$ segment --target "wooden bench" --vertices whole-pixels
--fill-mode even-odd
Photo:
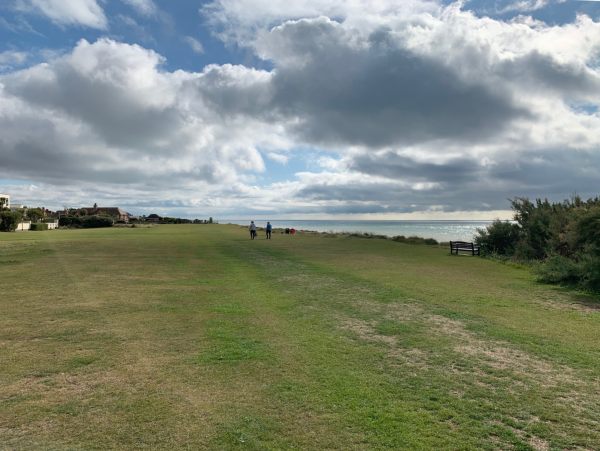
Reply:
[[[469,253],[474,256],[475,255],[480,255],[480,250],[479,246],[471,242],[455,241],[450,241],[450,246],[451,254],[459,255],[459,253]]]

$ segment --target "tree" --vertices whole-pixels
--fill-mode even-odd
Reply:
[[[22,220],[22,214],[17,211],[4,210],[0,212],[0,231],[10,232],[11,231],[15,231],[18,225]]]
[[[39,222],[39,220],[45,217],[45,215],[44,211],[40,208],[32,208],[27,210],[26,214],[27,218],[31,220],[33,222]]]

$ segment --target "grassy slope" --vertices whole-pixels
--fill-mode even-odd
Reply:
[[[275,235],[273,241],[249,241],[243,229],[225,226],[165,226],[149,229],[120,229],[0,234],[0,448],[246,448],[364,448],[497,449],[600,448],[600,312],[573,293],[535,284],[527,271],[477,258],[448,256],[445,249],[406,245],[378,240]]]

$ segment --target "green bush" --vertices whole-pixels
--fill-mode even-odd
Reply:
[[[513,255],[519,239],[519,225],[506,221],[495,220],[492,224],[483,229],[478,229],[475,239],[475,243],[479,245],[481,253],[485,255]]]
[[[18,225],[22,220],[22,214],[17,211],[5,210],[0,212],[0,231],[8,232],[15,231]]]
[[[557,215],[555,205],[549,203],[547,199],[543,200],[537,199],[534,203],[524,198],[517,198],[512,201],[512,207],[515,212],[514,220],[518,223],[522,233],[519,240],[515,247],[515,254],[518,259],[534,259],[541,260],[552,254],[550,243],[552,235],[551,227],[553,215]]]
[[[537,268],[538,278],[541,282],[575,286],[589,291],[600,292],[600,256],[592,254],[584,253],[576,260],[558,255],[551,256]]]
[[[540,281],[572,285],[589,290],[600,292],[600,197],[592,198],[585,201],[576,196],[571,199],[558,203],[552,203],[547,200],[537,199],[533,202],[525,198],[517,198],[512,201],[515,223],[496,221],[484,230],[479,230],[475,241],[479,244],[483,254],[510,257],[519,261],[540,262],[537,270]]]
[[[554,255],[550,257],[537,268],[538,275],[538,279],[542,282],[558,284],[575,284],[579,282],[581,275],[581,268],[575,261],[566,257],[558,255]]]
[[[590,245],[600,250],[600,207],[596,207],[588,211],[579,218],[575,227],[577,239],[577,244],[585,246],[586,245]]]
[[[30,227],[30,230],[33,231],[39,231],[48,230],[48,224],[46,223],[32,223]]]
[[[62,216],[59,220],[59,226],[63,227],[84,228],[90,228],[111,227],[114,225],[114,221],[112,217],[106,216]]]
[[[580,263],[581,273],[581,280],[580,285],[585,289],[597,292],[600,292],[600,255],[596,253],[596,254],[587,253],[582,256]]]
[[[62,227],[81,227],[81,217],[77,216],[61,216],[59,219],[59,226]]]
[[[84,228],[92,228],[111,227],[115,224],[113,218],[106,216],[87,216],[82,218],[81,226]]]
[[[397,242],[412,244],[418,244],[435,245],[439,244],[438,241],[432,238],[423,238],[415,236],[406,237],[402,235],[394,236],[390,239]]]

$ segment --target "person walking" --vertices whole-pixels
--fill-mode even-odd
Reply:
[[[270,222],[267,222],[266,229],[266,239],[271,239],[272,233],[272,226]]]
[[[251,239],[254,240],[256,236],[256,226],[254,222],[255,221],[251,221],[249,228],[250,234]]]

